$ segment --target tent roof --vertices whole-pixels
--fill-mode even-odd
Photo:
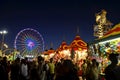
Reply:
[[[65,41],[63,41],[59,47],[58,50],[61,50],[59,51],[64,50],[69,48],[69,47]]]
[[[87,49],[87,44],[80,38],[81,37],[77,35],[76,37],[75,35],[75,38],[70,45],[71,48],[80,49]]]
[[[43,51],[45,52],[42,54],[48,55],[55,52],[56,51],[52,48],[48,49],[50,50]]]
[[[107,38],[105,37],[113,36],[119,34],[120,34],[120,23],[116,25],[112,28],[112,29],[105,34],[102,38]]]

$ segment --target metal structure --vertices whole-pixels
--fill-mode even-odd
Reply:
[[[4,55],[3,54],[3,52],[4,48],[8,48],[9,47],[5,44],[4,39],[5,34],[9,33],[5,30],[1,30],[3,31],[0,31],[0,34],[2,35],[1,42],[0,46],[1,44],[0,49],[0,53],[1,51],[0,56]]]
[[[111,22],[107,20],[106,15],[107,14],[106,10],[102,10],[102,11],[96,14],[95,13],[96,21],[97,25],[94,25],[94,36],[98,37],[99,38],[103,37],[105,33],[109,31],[111,29],[112,23]]]
[[[35,56],[39,55],[43,50],[44,52],[44,41],[42,36],[37,30],[29,28],[25,29],[24,29],[19,32],[16,37],[14,43],[14,48],[18,50],[20,53],[20,55],[25,56],[29,56],[27,55],[31,56]]]

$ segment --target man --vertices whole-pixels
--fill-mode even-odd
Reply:
[[[49,64],[48,62],[49,70],[49,76],[50,80],[53,80],[54,79],[54,75],[55,71],[54,72],[55,68],[55,64],[53,62],[53,58],[51,58]]]
[[[113,53],[109,55],[109,59],[111,62],[111,64],[106,67],[105,72],[105,76],[106,80],[120,80],[120,75],[119,77],[120,71],[120,66],[117,65],[118,61],[118,54]]]
[[[87,65],[86,60],[83,60],[82,69],[82,79],[85,80],[86,79],[86,75]]]

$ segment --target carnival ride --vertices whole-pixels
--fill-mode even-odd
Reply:
[[[102,10],[102,11],[96,14],[95,13],[96,21],[96,25],[94,25],[94,36],[98,37],[99,38],[103,37],[105,33],[109,31],[112,27],[110,26],[114,25],[108,20],[107,20],[106,16],[107,12],[106,10]]]
[[[14,48],[18,50],[19,51],[21,56],[28,57],[34,57],[40,54],[44,49],[44,41],[42,35],[36,30],[31,28],[28,28],[21,30],[17,35],[14,42]]]

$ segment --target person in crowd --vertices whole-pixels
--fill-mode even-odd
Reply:
[[[21,76],[22,80],[27,80],[28,78],[28,67],[27,63],[25,59],[22,59],[21,62]]]
[[[37,65],[35,61],[33,61],[31,62],[30,75],[30,79],[28,80],[40,80],[40,78],[38,74],[37,67]]]
[[[4,66],[2,63],[3,63],[3,57],[0,56],[0,80],[8,80],[8,75]]]
[[[62,63],[60,62],[56,62],[55,67],[55,80],[57,75],[57,77],[61,75],[62,75],[63,71],[62,67]]]
[[[49,70],[49,80],[54,80],[55,67],[55,64],[53,62],[53,58],[51,58],[49,64],[48,62]]]
[[[43,57],[42,56],[38,56],[38,74],[40,78],[40,80],[45,80],[45,73],[44,68],[45,62]]]
[[[50,62],[46,61],[45,62],[44,66],[43,64],[43,69],[45,77],[44,80],[49,80],[49,67],[48,63]]]
[[[94,59],[93,58],[92,63],[91,70],[92,68],[91,73],[92,75],[91,76],[92,80],[98,80],[99,78],[99,71],[98,67],[99,63],[95,60],[97,59]]]
[[[97,63],[96,59],[91,60],[93,61],[89,60],[87,62],[87,66],[88,64],[86,71],[86,80],[98,80],[99,79],[99,75],[98,62]]]
[[[10,75],[11,80],[20,80],[20,58],[16,58],[15,62],[14,60],[13,63],[11,65],[11,77]]]
[[[79,80],[79,76],[78,77],[77,70],[75,69],[75,65],[72,62],[71,60],[64,60],[63,63],[58,65],[60,67],[58,67],[56,72],[57,74],[55,78],[55,80]],[[58,70],[59,72],[57,72]],[[59,69],[61,69],[59,70]],[[60,70],[62,70],[60,71]],[[60,72],[60,73],[59,73]]]
[[[120,66],[117,65],[118,61],[118,56],[117,58],[118,54],[112,53],[109,55],[109,59],[111,62],[111,64],[106,67],[105,70],[105,79],[108,80],[120,80]]]
[[[90,66],[87,66],[86,73],[86,80],[92,80],[91,77],[91,68],[92,64],[91,60],[89,60],[87,61],[87,65],[88,65]]]
[[[2,70],[0,70],[2,74],[0,76],[4,78],[0,79],[1,80],[9,80],[8,72],[9,74],[9,68],[8,64],[7,57],[3,57],[3,60],[2,58],[0,66],[1,68],[0,69]]]
[[[83,60],[83,63],[81,67],[82,69],[82,79],[85,80],[86,79],[86,75],[87,65],[86,60]]]

